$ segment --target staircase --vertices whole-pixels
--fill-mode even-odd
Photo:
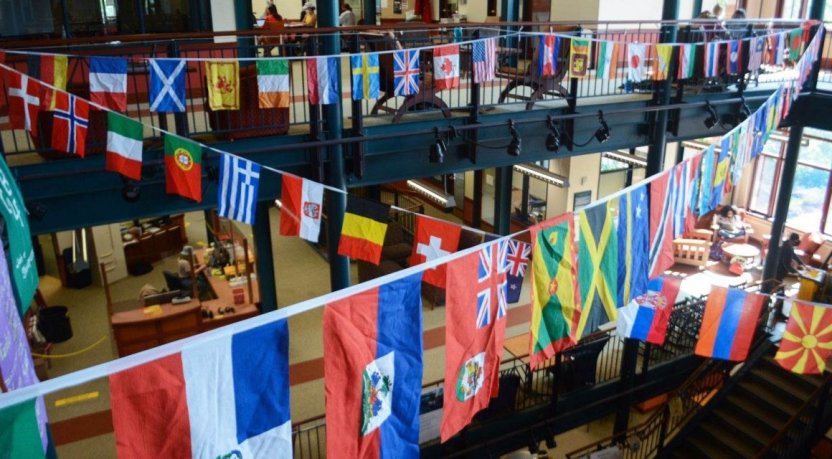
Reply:
[[[776,457],[799,457],[791,455],[796,451],[806,451],[806,444],[818,426],[814,424],[819,402],[825,405],[828,399],[821,394],[829,389],[821,377],[796,375],[780,367],[773,359],[774,353],[772,349],[739,376],[734,387],[728,387],[711,401],[713,409],[703,411],[701,418],[693,420],[662,452],[659,457],[686,459],[709,457],[733,458]],[[828,422],[824,422],[824,429],[828,427]]]

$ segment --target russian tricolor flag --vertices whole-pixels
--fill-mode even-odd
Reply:
[[[667,326],[681,286],[681,280],[677,278],[665,277],[658,277],[649,281],[646,293],[638,296],[625,306],[618,309],[617,334],[622,337],[635,339],[663,346],[665,340]]]
[[[127,107],[127,59],[123,58],[95,57],[90,57],[90,74],[89,78],[90,90],[90,95],[92,102],[120,112],[125,112]]]
[[[211,458],[224,457],[252,457],[292,458],[288,373],[288,329],[286,320],[271,323],[208,343],[187,347],[179,353],[110,375],[112,413],[118,458],[175,457]]]
[[[761,311],[765,296],[740,290],[714,286],[707,301],[697,343],[695,349],[695,354],[700,356],[731,361],[743,361],[747,356]]]

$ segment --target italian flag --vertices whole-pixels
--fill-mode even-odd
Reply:
[[[164,141],[166,180],[166,193],[175,194],[201,202],[202,198],[201,179],[201,145],[181,137],[165,134]]]
[[[279,60],[270,60],[256,61],[257,75],[259,108],[287,108],[289,104],[290,93],[289,64],[288,60],[281,59]]]
[[[141,180],[141,175],[143,140],[143,128],[142,124],[129,118],[113,112],[108,112],[107,117],[108,128],[107,137],[106,170],[116,172],[135,180]]]
[[[680,55],[679,62],[678,79],[688,79],[693,77],[696,57],[696,44],[688,44],[686,45],[680,45]]]
[[[614,78],[618,69],[618,62],[620,58],[620,47],[617,42],[605,41],[601,41],[599,44],[596,75],[597,78]]]

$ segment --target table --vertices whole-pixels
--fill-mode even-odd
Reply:
[[[530,334],[526,333],[520,335],[505,339],[503,347],[514,358],[521,358],[524,363],[529,363],[529,346]]]
[[[725,244],[723,247],[723,251],[726,255],[725,259],[730,264],[731,260],[738,256],[746,260],[742,265],[747,269],[755,266],[759,263],[760,249],[753,245],[742,243],[735,243],[733,244]]]

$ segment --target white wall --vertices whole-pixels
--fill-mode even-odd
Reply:
[[[662,0],[643,0],[633,1],[611,0],[600,0],[598,10],[598,20],[604,21],[621,20],[660,20],[662,12]]]
[[[212,15],[213,32],[230,31],[236,31],[236,20],[234,0],[210,0],[210,4]],[[215,42],[234,42],[237,38],[229,36],[230,37],[219,37],[215,38]],[[259,8],[258,17],[265,7],[264,5]]]
[[[460,14],[466,15],[467,21],[470,22],[484,22],[487,16],[487,0],[467,0],[466,4],[459,3],[458,10]],[[409,4],[412,5],[411,2],[416,0],[409,0]],[[499,2],[498,3],[498,14],[499,12]]]
[[[570,163],[569,186],[567,195],[566,210],[571,212],[573,208],[574,195],[579,192],[586,191],[591,191],[591,201],[598,199],[597,193],[600,174],[600,166],[601,154],[589,154],[572,157]]]
[[[599,179],[598,193],[596,199],[599,199],[617,192],[625,187],[626,179],[626,171],[620,171],[620,172],[600,174]]]
[[[599,17],[599,4],[601,0],[582,0],[578,1],[572,0],[552,0],[551,7],[551,19],[554,21],[566,21],[597,20]],[[626,2],[619,0],[623,4],[629,4],[634,2]]]
[[[112,224],[101,226],[93,227],[92,232],[97,260],[90,260],[91,268],[99,275],[99,284],[103,284],[98,266],[103,263],[107,272],[108,282],[112,283],[116,281],[127,277],[126,259],[124,253],[122,238],[120,230],[121,224]]]

